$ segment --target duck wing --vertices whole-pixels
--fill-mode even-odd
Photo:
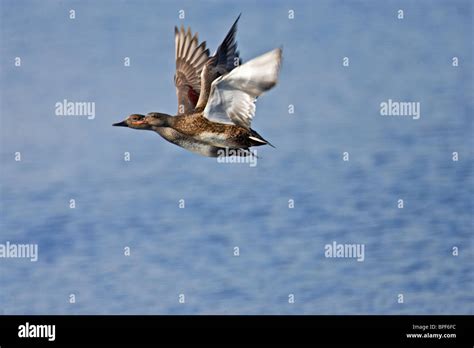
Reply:
[[[221,43],[216,51],[213,55],[212,66],[218,68],[218,70],[223,70],[223,72],[229,72],[235,68],[235,67],[239,66],[241,62],[237,48],[236,36],[237,30],[237,25],[241,15],[239,15],[228,32],[222,43]]]
[[[204,65],[209,59],[209,51],[206,47],[206,41],[199,44],[198,33],[192,34],[190,28],[186,31],[182,25],[180,30],[175,26],[175,50],[176,70],[174,78],[178,103],[178,114],[185,114],[193,111],[199,98],[201,85],[201,75]]]
[[[255,104],[257,97],[269,90],[276,85],[281,64],[282,50],[278,48],[259,56],[236,68],[226,75],[220,77],[213,81],[211,86],[210,95],[204,110],[204,117],[213,122],[225,124],[237,125],[250,130],[252,120],[255,114]]]
[[[237,25],[241,15],[239,15],[229,30],[223,41],[219,46],[215,53],[209,59],[202,70],[201,77],[201,92],[196,108],[204,108],[208,100],[212,82],[217,78],[228,73],[241,64],[241,60],[237,48],[236,36],[237,32]]]

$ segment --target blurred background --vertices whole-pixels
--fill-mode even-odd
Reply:
[[[39,260],[0,259],[0,314],[473,314],[473,109],[472,2],[467,0],[445,1],[192,1],[25,1],[1,0],[0,243],[38,243]],[[217,163],[215,159],[202,157],[168,143],[155,134],[110,126],[132,113],[159,111],[172,114],[177,110],[174,83],[174,25],[191,26],[214,52],[239,13],[238,45],[244,62],[277,46],[284,49],[280,84],[259,100],[253,128],[277,147],[258,147],[258,165]],[[380,103],[388,100],[421,102],[421,118],[380,116]],[[365,244],[365,260],[324,258],[324,246],[333,242]],[[55,116],[55,104],[64,100],[96,103],[95,118]],[[186,304],[178,303],[178,294],[185,294]],[[459,67],[452,67],[452,57],[459,57]],[[76,209],[69,209],[69,199],[76,199]],[[295,294],[295,304],[288,304],[288,294]],[[397,200],[404,199],[404,209],[397,209]],[[69,294],[76,294],[76,304],[69,303]],[[351,160],[343,162],[342,152],[348,152]],[[397,19],[399,8],[404,10],[404,20]],[[459,152],[459,161],[452,161],[452,152]],[[14,66],[15,57],[21,57],[21,67]],[[350,66],[343,67],[343,57],[349,57]],[[185,209],[178,208],[179,199],[185,199]],[[124,152],[130,152],[131,162],[124,161]],[[124,67],[124,57],[130,57],[130,67]],[[21,152],[22,161],[15,161],[15,152]],[[404,295],[404,304],[397,303],[399,293]],[[454,246],[459,247],[459,256],[451,254]],[[294,114],[288,114],[288,105],[294,105]],[[178,18],[180,9],[185,11],[185,19]],[[294,200],[294,209],[288,209],[289,199]],[[128,245],[132,255],[123,256]],[[233,256],[237,245],[241,256]],[[68,18],[73,8],[76,19]]]

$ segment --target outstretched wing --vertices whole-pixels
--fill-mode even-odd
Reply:
[[[233,70],[229,73],[214,80],[211,87],[210,96],[204,111],[204,117],[213,122],[237,125],[250,130],[251,122],[255,114],[255,104],[256,98],[276,85],[281,64],[282,50],[278,48],[249,61]]]
[[[217,78],[228,73],[241,64],[241,60],[237,48],[236,36],[237,30],[237,25],[240,18],[240,14],[235,21],[222,42],[214,54],[206,63],[202,71],[201,78],[201,92],[196,108],[204,108],[208,100],[212,82]]]
[[[188,113],[193,111],[199,98],[201,86],[201,74],[204,64],[209,60],[209,51],[206,47],[206,41],[199,44],[198,36],[197,32],[193,37],[189,27],[186,33],[182,25],[180,30],[175,26],[175,50],[176,70],[174,79],[175,83],[178,102],[178,114]]]
[[[213,56],[213,59],[215,56],[215,61],[213,61],[214,66],[225,70],[225,72],[229,72],[241,64],[238,50],[237,49],[236,35],[237,31],[237,24],[239,20],[241,15],[239,15],[233,24],[223,41],[219,46],[216,52]]]

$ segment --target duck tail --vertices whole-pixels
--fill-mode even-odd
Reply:
[[[276,148],[276,147],[267,140],[265,139],[259,134],[255,131],[251,129],[250,132],[251,133],[249,137],[252,142],[252,146],[270,145],[271,147]]]

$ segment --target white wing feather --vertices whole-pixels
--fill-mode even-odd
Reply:
[[[255,104],[256,98],[274,86],[277,82],[281,61],[282,50],[278,48],[249,61],[233,70],[229,73],[216,79],[212,84],[211,88],[210,97],[204,111],[204,116],[213,122],[238,125],[248,129],[255,114]]]

